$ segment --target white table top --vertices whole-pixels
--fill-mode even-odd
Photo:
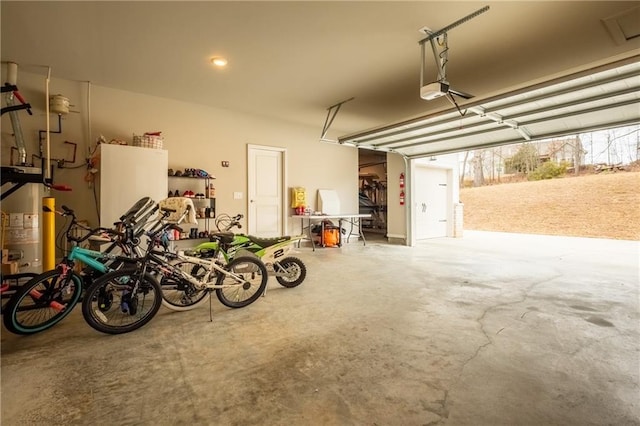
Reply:
[[[371,217],[371,214],[324,214],[316,215],[310,214],[312,215],[294,215],[290,216],[293,218],[310,219],[308,220],[328,219],[351,218],[367,218]]]

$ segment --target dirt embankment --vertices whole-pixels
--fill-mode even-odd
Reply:
[[[460,198],[464,205],[464,229],[476,230],[588,237],[635,240],[640,240],[640,172],[620,172],[618,173],[589,175],[548,180],[505,184],[461,189]]]

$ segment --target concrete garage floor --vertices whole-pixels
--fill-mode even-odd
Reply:
[[[438,239],[423,241],[413,248],[373,242],[316,250],[301,247],[298,254],[308,265],[309,277],[298,289],[284,289],[272,280],[266,297],[246,308],[231,311],[213,300],[213,323],[206,307],[182,313],[162,309],[155,319],[139,331],[119,336],[102,335],[84,324],[78,308],[71,317],[47,332],[25,338],[2,333],[2,425],[188,425],[625,425],[640,424],[639,242],[475,232],[466,231],[463,239]]]

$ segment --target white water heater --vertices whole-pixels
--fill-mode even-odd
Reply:
[[[6,214],[3,226],[4,236],[4,246],[9,252],[9,259],[17,262],[20,273],[29,272],[42,273],[42,199],[44,195],[44,186],[40,183],[27,183],[2,201],[2,212]],[[26,173],[38,174],[42,172],[39,168],[14,166],[14,168],[22,170]]]

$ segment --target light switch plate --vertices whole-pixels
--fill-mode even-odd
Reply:
[[[237,200],[242,199],[242,192],[234,192],[233,197]]]

